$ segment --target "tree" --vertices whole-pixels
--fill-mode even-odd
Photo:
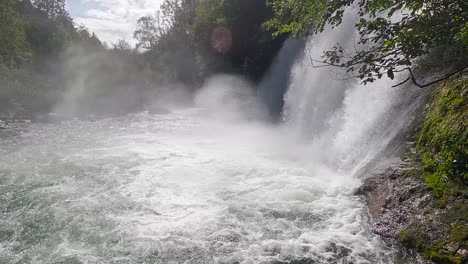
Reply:
[[[322,62],[328,65],[342,67],[366,83],[375,81],[385,75],[392,79],[397,72],[407,71],[409,75],[407,79],[397,85],[410,81],[420,87],[426,87],[462,71],[468,67],[468,2],[459,0],[360,0],[356,2],[352,0],[268,0],[275,13],[275,18],[264,24],[268,28],[275,29],[277,34],[290,33],[299,37],[315,34],[323,31],[326,25],[336,26],[341,23],[345,9],[357,3],[360,20],[355,26],[359,36],[357,45],[359,49],[352,51],[346,50],[338,44],[325,53]],[[422,83],[414,73],[416,69],[423,66],[436,70],[449,69],[444,75],[428,83]],[[433,55],[437,55],[439,59],[434,60]]]
[[[184,31],[188,34],[190,34],[192,25],[196,15],[196,7],[199,2],[198,0],[165,0],[161,6],[162,15],[170,26],[172,28],[178,31]]]
[[[158,11],[152,16],[146,16],[139,19],[137,29],[134,33],[135,38],[138,42],[136,47],[145,59],[153,71],[160,73],[160,75],[166,77],[161,82],[179,82],[192,84],[197,81],[198,66],[195,60],[195,50],[193,46],[192,29],[192,24],[194,17],[195,0],[165,0]]]
[[[119,39],[117,43],[115,44],[113,44],[113,49],[116,50],[130,52],[132,51],[132,48],[130,44],[127,40],[123,39]]]
[[[30,58],[30,52],[25,33],[24,25],[14,7],[15,0],[2,0],[0,4],[0,62],[12,66],[14,66],[26,61]]]
[[[172,35],[176,34],[190,38],[192,31],[192,24],[195,17],[195,12],[196,0],[165,0],[161,6],[161,9],[152,16],[144,16],[139,19],[137,25],[137,29],[134,33],[134,38],[138,41],[137,48],[141,51],[147,51],[151,49],[151,47],[155,46],[162,37],[170,34]]]
[[[281,46],[285,38],[281,37],[273,40],[270,32],[261,26],[264,21],[274,17],[271,9],[267,7],[264,0],[200,0],[197,5],[196,12],[196,17],[193,24],[193,38],[197,53],[203,76],[218,72],[233,72],[247,75],[251,79],[255,81],[259,80],[268,67],[275,54]],[[230,47],[218,49],[219,44],[224,47]],[[233,43],[226,43],[231,39]]]
[[[134,33],[134,37],[138,42],[136,48],[141,51],[146,51],[150,50],[153,46],[157,44],[158,40],[160,39],[162,35],[166,34],[169,29],[169,24],[165,23],[164,19],[159,11],[157,11],[154,16],[145,16],[140,18],[137,22],[137,29]]]
[[[34,6],[44,13],[47,14],[48,17],[52,19],[64,18],[69,19],[69,15],[67,11],[66,10],[66,5],[65,0],[33,0]]]

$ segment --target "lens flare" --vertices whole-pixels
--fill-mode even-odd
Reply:
[[[223,26],[218,26],[213,30],[211,39],[212,45],[213,48],[218,52],[222,54],[226,54],[227,53],[231,50],[232,46],[232,40],[233,42],[232,34],[231,30]]]

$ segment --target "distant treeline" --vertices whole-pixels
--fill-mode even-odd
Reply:
[[[140,18],[134,36],[137,41],[136,47],[132,47],[126,39],[112,44],[103,43],[84,26],[75,24],[66,10],[65,0],[1,0],[0,5],[0,115],[21,118],[34,118],[52,111],[61,103],[60,111],[77,116],[119,114],[140,110],[147,104],[159,101],[163,93],[183,90],[190,93],[200,85],[205,77],[218,73],[230,73],[241,74],[254,81],[258,81],[265,72],[286,36],[273,39],[271,33],[263,28],[262,24],[273,17],[273,13],[264,0],[165,0],[160,9],[150,15]]]

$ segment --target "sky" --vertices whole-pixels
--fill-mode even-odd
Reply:
[[[146,15],[153,14],[159,7],[163,0],[66,0],[67,8],[71,16],[78,25],[84,25],[98,36],[100,40],[110,43],[115,43],[121,39],[125,39],[134,45],[133,33],[136,27],[136,23],[139,18]]]

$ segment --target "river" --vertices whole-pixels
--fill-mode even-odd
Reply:
[[[53,124],[20,124],[0,140],[0,262],[15,263],[269,263],[276,261],[309,260],[303,263],[389,263],[396,251],[386,246],[379,237],[370,232],[367,214],[362,198],[353,194],[361,182],[357,178],[341,175],[327,168],[298,157],[301,147],[298,141],[287,137],[285,129],[256,121],[234,122],[222,122],[209,116],[199,109],[187,109],[164,115],[152,115],[144,113],[95,121],[71,121]]]

